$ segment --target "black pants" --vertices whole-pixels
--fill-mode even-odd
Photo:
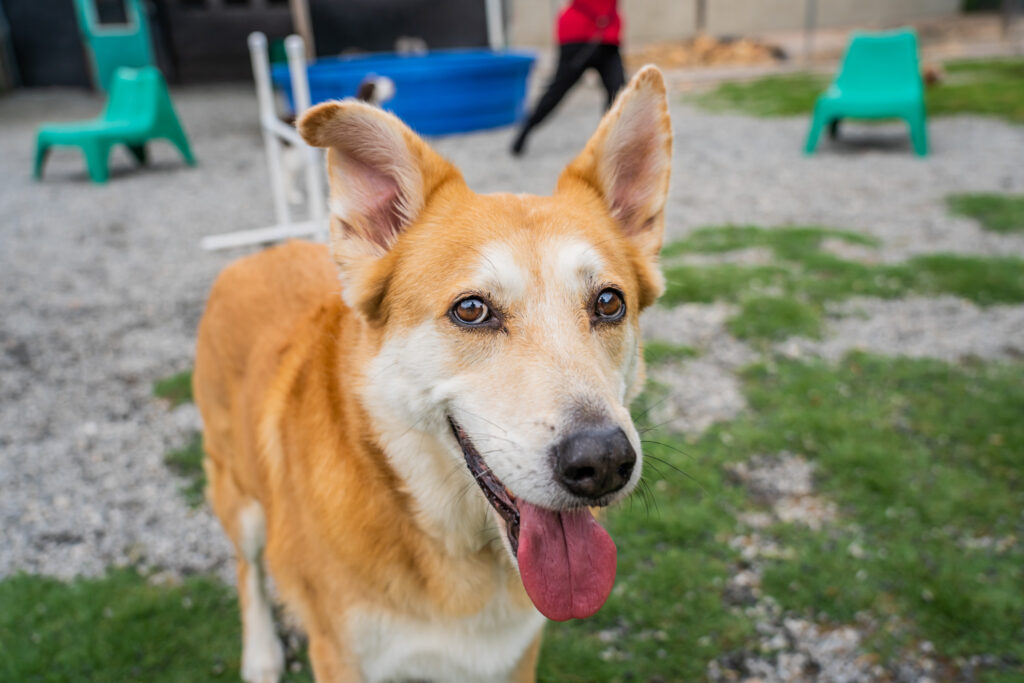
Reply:
[[[543,121],[557,106],[568,92],[578,81],[587,69],[594,68],[599,74],[607,94],[606,107],[610,107],[616,95],[626,82],[618,45],[587,43],[571,43],[560,46],[558,65],[555,73],[532,113],[522,127],[517,142],[520,148],[530,130]]]

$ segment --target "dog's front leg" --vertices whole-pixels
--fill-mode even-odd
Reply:
[[[263,552],[266,538],[266,523],[262,506],[254,500],[242,508],[238,519],[241,535],[237,564],[238,588],[243,625],[243,651],[241,676],[246,683],[277,683],[284,671],[284,652],[276,632],[264,574]]]
[[[359,683],[364,680],[355,657],[343,647],[329,631],[324,631],[309,623],[308,627],[309,653],[315,680],[319,682],[330,683]]]

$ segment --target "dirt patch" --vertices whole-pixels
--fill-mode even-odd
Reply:
[[[743,519],[753,528],[762,528],[776,520],[786,523],[803,524],[815,530],[836,519],[837,509],[834,503],[813,493],[814,464],[801,456],[788,453],[769,456],[756,456],[749,461],[736,464],[728,468],[730,476],[743,485],[755,499],[771,506],[772,515],[753,516]]]
[[[680,42],[665,42],[651,44],[626,55],[626,62],[629,69],[634,70],[646,64],[655,63],[660,67],[668,69],[704,66],[745,66],[777,63],[786,59],[786,53],[782,48],[747,37],[715,37],[705,34]]]

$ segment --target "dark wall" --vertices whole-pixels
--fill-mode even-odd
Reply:
[[[154,0],[157,12],[154,26],[160,26],[178,80],[183,83],[218,80],[250,80],[251,69],[246,40],[249,32],[260,30],[272,41],[284,37],[293,30],[288,0],[222,0],[218,3],[201,0]],[[396,39],[401,36],[422,37],[431,48],[484,46],[487,42],[484,0],[308,0],[318,55],[329,55],[352,49],[373,51],[392,50]]]
[[[975,12],[979,11],[986,12],[999,10],[1002,6],[1004,0],[963,0],[963,10],[967,12]]]
[[[0,0],[9,23],[13,50],[22,86],[60,85],[90,87],[90,79],[84,49],[82,45],[72,0]]]
[[[14,56],[22,87],[50,86],[92,86],[89,61],[78,25],[73,0],[0,0],[9,23]],[[157,64],[169,81],[176,81],[176,69],[168,54],[159,19],[152,11],[153,6],[146,0],[141,3],[148,16],[152,43]],[[127,17],[122,0],[94,0],[101,23],[123,23]]]
[[[211,81],[250,80],[252,76],[251,66],[246,37],[253,31],[262,31],[271,41],[286,37],[293,30],[290,10],[287,0],[236,0],[213,3],[202,0],[155,0],[158,21],[179,81],[184,83]]]
[[[283,37],[293,30],[288,0],[142,0],[147,13],[157,63],[169,81],[183,83],[223,80],[251,80],[251,69],[245,37],[252,31],[261,30],[272,40]],[[485,0],[309,0],[317,51],[322,56],[353,50],[388,51],[394,48],[397,37],[423,38],[429,48],[474,47],[487,45]],[[90,86],[89,68],[71,0],[0,0],[10,25],[13,50],[22,86]],[[124,14],[119,0],[98,0],[100,16],[115,22]]]
[[[482,47],[487,45],[485,0],[309,0],[310,10],[317,52],[321,56],[336,54],[347,50],[392,51],[396,39],[403,36],[423,38],[429,48],[470,47]]]

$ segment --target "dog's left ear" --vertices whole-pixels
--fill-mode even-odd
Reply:
[[[640,304],[645,308],[664,290],[664,280],[657,263],[664,233],[664,210],[669,187],[672,152],[672,135],[664,80],[658,68],[649,65],[639,71],[606,114],[581,154],[565,168],[558,181],[558,192],[565,191],[581,183],[596,191],[636,252],[635,265],[641,281]]]

